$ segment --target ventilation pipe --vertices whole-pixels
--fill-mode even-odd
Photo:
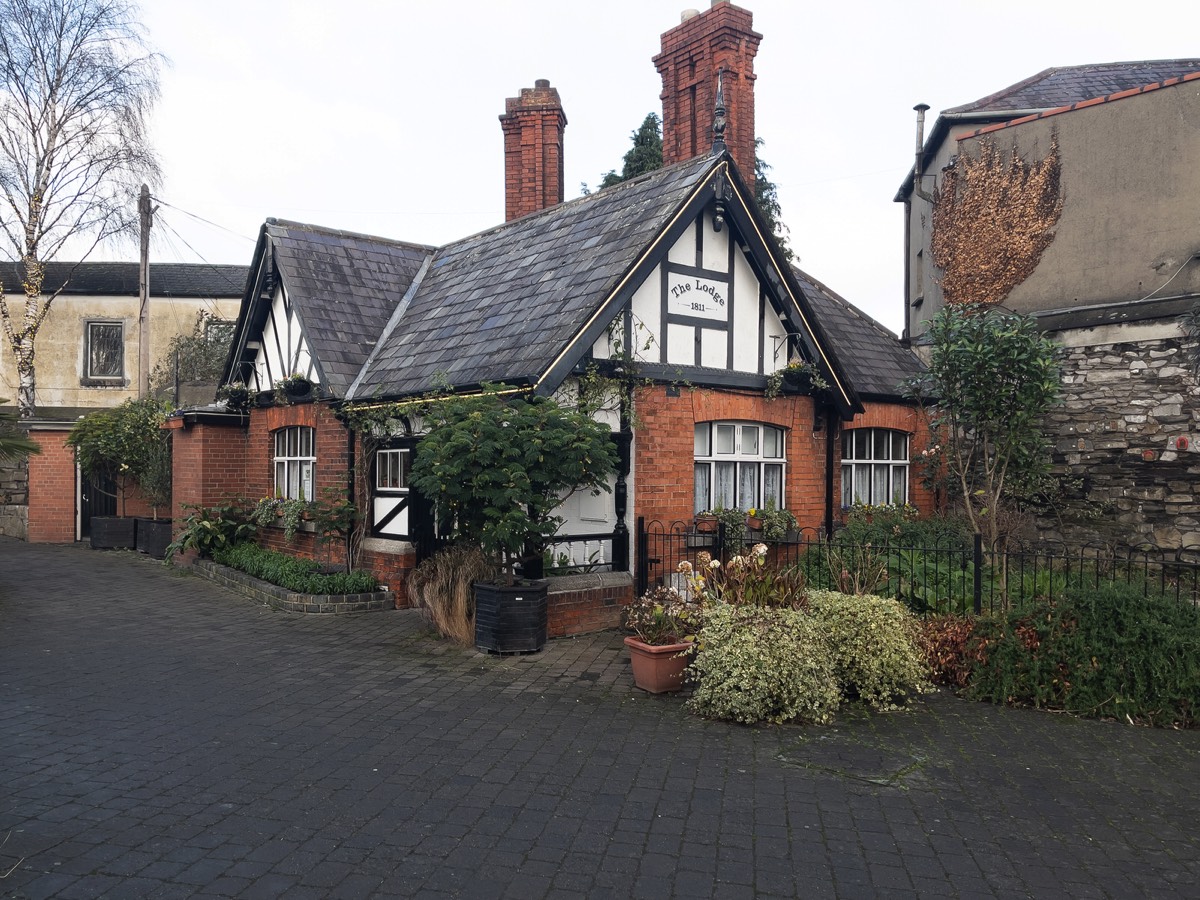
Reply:
[[[917,114],[915,157],[913,181],[913,192],[927,202],[933,203],[933,196],[922,188],[921,181],[923,174],[923,161],[925,112],[930,108],[928,104],[921,103],[913,107]]]

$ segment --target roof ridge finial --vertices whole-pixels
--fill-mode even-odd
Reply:
[[[717,86],[714,113],[712,154],[716,155],[726,151],[725,134],[727,123],[726,115],[727,113],[723,90],[723,66],[718,69]]]

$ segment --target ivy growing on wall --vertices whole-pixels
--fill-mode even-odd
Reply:
[[[1015,148],[1005,154],[986,138],[980,141],[978,157],[962,151],[944,174],[934,195],[931,252],[934,263],[942,270],[941,287],[946,304],[997,304],[1030,275],[1054,237],[1054,229],[1064,207],[1060,183],[1061,166],[1057,133],[1052,132],[1049,152],[1045,158],[1028,163]]]

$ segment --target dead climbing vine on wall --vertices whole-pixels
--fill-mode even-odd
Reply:
[[[945,172],[934,195],[931,252],[934,263],[942,270],[941,288],[947,304],[997,304],[1031,274],[1054,237],[1053,230],[1061,214],[1063,203],[1060,184],[1060,159],[1057,132],[1052,132],[1049,153],[1044,159],[1026,162],[1015,147],[1008,153],[999,150],[990,139],[980,140],[978,157],[962,152]]]

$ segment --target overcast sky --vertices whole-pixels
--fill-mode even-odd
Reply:
[[[421,243],[442,244],[504,221],[502,137],[498,121],[506,98],[546,77],[560,93],[568,121],[565,138],[567,200],[620,164],[632,132],[650,110],[661,114],[661,81],[650,59],[687,5],[707,8],[707,0],[613,0],[599,4],[558,0],[319,0],[143,0],[143,16],[152,44],[170,59],[151,131],[165,169],[152,254],[154,261],[249,263],[258,229],[268,215]],[[756,63],[757,124],[800,266],[892,329],[902,324],[902,206],[891,201],[913,159],[916,102],[930,103],[933,112],[977,99],[1051,66],[1152,58],[1200,57],[1200,7],[1180,0],[1139,5],[1111,2],[965,3],[960,0],[818,2],[747,0],[762,41]]]

